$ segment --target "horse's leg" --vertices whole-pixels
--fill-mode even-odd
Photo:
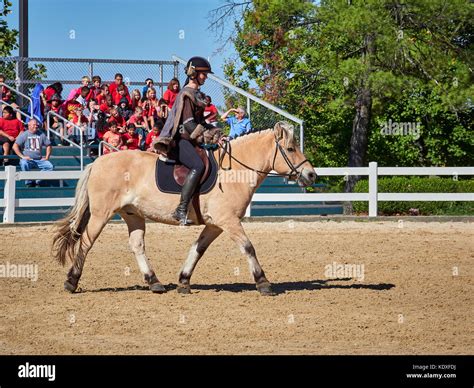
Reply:
[[[131,215],[121,211],[120,214],[127,224],[129,233],[129,244],[132,251],[134,253],[139,267],[144,276],[144,279],[149,286],[151,291],[155,293],[162,293],[166,292],[165,287],[159,282],[145,253],[145,243],[144,239],[145,231],[145,219],[135,214]]]
[[[188,294],[191,292],[190,285],[190,279],[197,263],[210,245],[222,232],[221,228],[211,225],[207,225],[202,231],[198,239],[194,243],[189,251],[188,256],[180,272],[179,278],[179,282],[177,290],[180,293]]]
[[[250,240],[246,234],[240,222],[236,224],[224,227],[224,229],[229,233],[232,240],[237,244],[240,249],[247,257],[250,269],[255,281],[257,290],[263,295],[268,295],[272,296],[276,294],[272,290],[270,282],[266,278],[263,270],[257,259],[255,250]]]
[[[91,216],[83,234],[82,247],[82,254],[78,254],[75,258],[73,263],[67,275],[67,279],[64,284],[65,289],[73,293],[76,291],[82,273],[85,260],[88,253],[97,238],[108,221],[109,217],[103,216],[91,215]]]

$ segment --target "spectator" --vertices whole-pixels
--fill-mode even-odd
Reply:
[[[43,94],[44,97],[46,102],[51,100],[51,97],[55,94],[59,95],[61,97],[62,95],[63,87],[61,83],[57,82],[50,85],[44,89]]]
[[[45,107],[45,117],[50,110],[58,115],[61,115],[62,110],[61,106],[63,102],[58,94],[54,94],[51,98],[51,100],[47,101],[47,105]],[[64,138],[64,123],[55,115],[51,115],[50,128],[60,133],[60,141],[59,146],[66,145]]]
[[[88,100],[92,99],[90,98],[97,99],[97,97],[101,92],[101,87],[102,81],[100,76],[93,76],[92,79],[92,84],[90,88],[91,90],[89,97],[88,95]]]
[[[83,86],[80,90],[80,92],[78,96],[74,99],[77,101],[81,104],[83,108],[86,108],[88,105],[88,99],[90,94],[90,90],[92,90],[87,86]]]
[[[145,100],[143,105],[144,115],[148,121],[150,127],[153,127],[156,117],[157,119],[157,114],[158,102],[159,102],[156,97],[156,90],[153,88],[149,88],[146,95],[146,100]]]
[[[168,84],[168,88],[165,92],[163,96],[163,97],[167,104],[170,110],[173,106],[177,96],[180,90],[180,84],[178,79],[177,78],[173,78]]]
[[[69,124],[65,125],[68,129],[68,134],[73,137],[74,141],[79,145],[81,140],[80,136],[84,137],[83,138],[83,142],[86,143],[86,138],[88,123],[88,119],[83,113],[84,110],[81,104],[80,106],[76,106],[74,112],[73,111],[72,123],[76,125],[76,126]],[[79,127],[80,129],[76,128]]]
[[[246,114],[245,108],[239,107],[236,109],[231,109],[224,113],[220,118],[225,121],[229,124],[231,128],[229,136],[229,139],[233,139],[241,135],[249,133],[252,130],[250,120],[247,118],[245,118]],[[227,117],[231,112],[235,113],[235,116]]]
[[[67,101],[76,99],[81,93],[83,87],[89,87],[91,81],[89,77],[87,76],[83,76],[81,80],[81,85],[80,87],[76,89],[72,89],[69,94],[66,100]],[[89,95],[90,90],[89,88],[88,93]],[[88,95],[87,95],[83,97],[88,97]]]
[[[109,91],[114,101],[118,101],[120,101],[121,96],[117,99],[116,94],[117,96],[118,92],[117,89],[119,85],[123,85],[125,93],[125,95],[129,96],[129,92],[127,86],[123,84],[123,78],[122,74],[118,73],[114,76],[115,82],[109,85]]]
[[[140,144],[142,141],[142,136],[137,134],[136,131],[135,125],[132,123],[127,125],[127,132],[122,135],[123,147],[124,149],[133,150],[140,150]]]
[[[117,124],[118,129],[119,133],[124,133],[126,130],[126,123],[125,119],[121,116],[117,108],[113,106],[110,110],[110,118],[108,119],[108,123],[116,122]]]
[[[129,95],[125,93],[125,85],[122,84],[117,87],[116,93],[114,99],[114,103],[115,105],[119,105],[121,100],[124,98],[126,98],[129,105],[131,105],[131,99]]]
[[[51,154],[52,148],[50,141],[44,133],[38,131],[39,126],[37,120],[33,119],[28,122],[28,130],[21,133],[17,138],[13,146],[14,152],[21,158],[20,163],[20,167],[22,171],[29,171],[33,168],[38,168],[42,171],[53,171],[53,166],[49,159]],[[40,180],[35,181],[37,182],[29,181],[25,182],[27,186],[32,187],[36,185],[40,185]],[[42,157],[42,150],[45,145],[46,147],[46,153],[45,157]]]
[[[9,106],[5,106],[3,110],[3,115],[0,119],[0,144],[3,149],[3,155],[8,156],[17,137],[24,129],[23,123],[15,117],[13,108]],[[6,165],[9,160],[4,158],[4,164]]]
[[[145,85],[142,90],[142,94],[144,99],[147,93],[149,88],[153,88],[154,87],[154,83],[153,79],[149,78],[148,77],[145,81]]]
[[[0,89],[0,92],[1,100],[10,104],[13,102],[12,93],[6,86],[2,85]],[[5,83],[6,79],[5,75],[1,74],[0,75],[0,83]]]
[[[86,116],[88,121],[87,125],[88,131],[88,135],[87,133],[88,140],[93,141],[96,139],[96,132],[97,125],[99,118],[100,107],[96,100],[92,99],[89,102],[88,108],[82,113]]]
[[[117,123],[112,121],[109,125],[109,130],[103,135],[103,139],[105,142],[118,149],[122,149],[121,148],[123,144],[121,135],[118,131]],[[108,147],[107,144],[104,144],[103,155],[107,154],[111,152],[116,152],[115,148]]]
[[[126,97],[123,97],[120,101],[117,108],[121,116],[127,121],[129,120],[133,113],[129,106],[129,102]]]
[[[148,122],[144,116],[143,115],[143,110],[142,108],[137,106],[135,109],[134,113],[130,118],[128,121],[128,124],[132,124],[131,123],[135,124],[136,130],[139,135],[142,135],[142,138],[145,139],[149,130]],[[143,146],[143,144],[140,145]]]
[[[217,118],[218,112],[216,107],[213,103],[212,105],[212,100],[210,96],[206,95],[205,99],[206,101],[206,106],[204,110],[204,116],[206,123],[216,126],[218,125]]]
[[[167,104],[165,99],[161,98],[158,103],[158,107],[157,112],[158,118],[165,122],[168,116],[170,109],[168,105]]]
[[[104,112],[106,115],[110,115],[110,111],[114,108],[112,97],[111,95],[107,95],[104,102],[100,104],[100,110]]]
[[[161,130],[163,127],[163,123],[161,122],[157,122],[152,129],[148,134],[145,142],[146,150],[150,152],[155,152],[155,150],[153,147],[153,141],[157,138],[159,137]]]
[[[134,111],[136,107],[142,107],[143,103],[141,94],[139,90],[140,89],[135,89],[132,91],[131,102],[131,107],[133,111]]]
[[[105,84],[101,86],[100,91],[96,98],[98,104],[100,105],[105,102],[106,96],[111,94],[110,93],[109,90],[109,86],[106,84]]]

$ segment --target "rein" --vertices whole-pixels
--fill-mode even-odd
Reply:
[[[300,176],[302,172],[296,170],[309,160],[305,159],[297,165],[293,165],[285,151],[275,136],[275,143],[276,145],[272,163],[272,170],[274,170],[275,161],[278,151],[279,151],[286,163],[290,169],[290,173],[276,173],[268,172],[256,169],[251,167],[240,161],[232,155],[232,149],[230,141],[224,141],[224,145],[219,145],[219,168],[223,169],[224,171],[228,171],[232,169],[232,159],[236,162],[247,169],[260,174],[266,174],[270,176],[285,177],[291,180],[297,180]],[[226,168],[222,166],[222,163],[226,154],[228,154],[229,158],[229,167]]]

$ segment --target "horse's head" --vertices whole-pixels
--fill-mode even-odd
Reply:
[[[294,136],[294,129],[293,125],[283,121],[276,123],[273,130],[275,138],[276,147],[275,154],[273,158],[273,169],[280,174],[288,174],[291,180],[297,181],[300,186],[309,186],[314,184],[317,176],[312,165],[307,160],[304,155],[300,150]]]

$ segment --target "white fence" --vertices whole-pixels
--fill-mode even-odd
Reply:
[[[316,168],[315,170],[319,176],[339,176],[360,175],[369,177],[369,193],[313,193],[291,194],[253,194],[252,203],[261,202],[277,202],[355,201],[369,201],[369,217],[377,217],[378,201],[474,201],[474,193],[379,193],[377,185],[378,176],[406,176],[410,175],[417,176],[451,176],[456,180],[458,176],[467,175],[474,175],[474,167],[378,167],[377,162],[370,162],[369,167],[353,168]],[[5,180],[4,198],[0,200],[0,207],[4,208],[3,223],[14,223],[15,208],[28,207],[39,207],[72,206],[75,198],[58,198],[20,199],[16,198],[16,180],[44,180],[79,179],[82,171],[62,171],[42,172],[38,171],[22,172],[17,172],[15,166],[7,166],[4,172],[0,172],[0,180]],[[250,217],[250,205],[245,215]]]

